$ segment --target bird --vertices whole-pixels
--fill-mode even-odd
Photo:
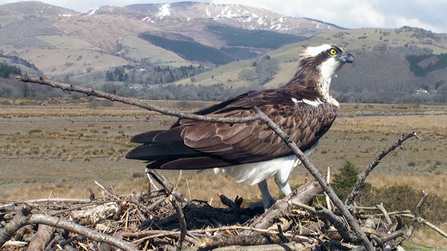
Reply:
[[[291,172],[300,162],[298,158],[276,133],[260,120],[256,120],[243,123],[216,123],[180,118],[169,129],[144,132],[131,138],[131,142],[141,144],[126,154],[127,159],[146,160],[148,169],[174,169],[193,170],[214,169],[216,173],[226,173],[238,182],[253,185],[257,184],[262,194],[262,206],[266,210],[276,202],[270,194],[267,184],[267,179],[273,177],[277,185],[284,194],[288,195],[292,192],[289,182]],[[329,129],[337,116],[339,104],[336,99],[331,96],[329,92],[332,77],[347,63],[354,63],[354,55],[347,53],[345,48],[332,44],[324,44],[317,46],[308,46],[303,49],[298,62],[298,69],[288,83],[278,88],[251,91],[194,113],[196,114],[217,117],[242,117],[255,115],[253,108],[257,107],[278,125],[297,145],[308,157],[319,143],[321,138]]]

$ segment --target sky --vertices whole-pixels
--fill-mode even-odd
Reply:
[[[306,17],[320,20],[338,25],[347,28],[360,28],[364,27],[383,28],[396,28],[406,26],[418,27],[440,33],[447,33],[447,0],[331,0],[259,0],[190,0],[205,2],[242,4],[251,6],[267,8],[281,14],[296,17]],[[176,2],[176,0],[171,1],[161,0],[55,0],[48,0],[44,2],[82,12],[86,12],[91,9],[96,7],[105,5],[122,6],[139,3],[163,3]],[[0,4],[10,3],[19,1],[4,0],[0,0]]]

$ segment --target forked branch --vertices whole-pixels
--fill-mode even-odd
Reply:
[[[407,134],[405,134],[396,142],[392,145],[387,148],[379,154],[379,155],[366,169],[362,175],[356,182],[352,191],[346,200],[346,205],[350,205],[358,194],[361,187],[363,183],[366,179],[370,173],[380,162],[383,158],[398,147],[402,147],[402,143],[407,140],[413,137],[415,137],[420,140],[420,138],[415,132],[411,132]]]

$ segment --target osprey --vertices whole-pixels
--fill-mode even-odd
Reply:
[[[251,185],[258,184],[263,197],[262,203],[265,209],[269,208],[275,201],[270,194],[267,185],[266,179],[274,176],[276,184],[285,195],[291,194],[291,188],[288,181],[292,168],[300,162],[288,146],[265,124],[260,120],[234,124],[204,122],[187,119],[179,119],[169,130],[151,131],[134,136],[130,141],[142,144],[129,152],[125,158],[149,161],[147,168],[166,169],[204,169],[215,168],[233,177],[238,182],[246,183]],[[328,44],[305,48],[301,55],[297,72],[287,84],[279,88],[275,89],[252,91],[195,113],[197,114],[216,117],[241,117],[254,115],[253,107],[257,107],[277,124],[298,146],[308,156],[315,149],[321,138],[329,129],[337,115],[339,103],[329,95],[329,89],[332,76],[346,63],[354,63],[354,57],[346,52],[344,48]]]

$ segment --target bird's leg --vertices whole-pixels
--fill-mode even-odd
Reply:
[[[261,192],[263,200],[259,202],[253,202],[249,204],[248,208],[254,209],[257,208],[263,207],[266,212],[268,208],[269,208],[274,204],[276,203],[276,200],[273,199],[268,189],[267,181],[265,180],[264,180],[257,184]]]
[[[275,182],[280,189],[285,195],[285,196],[289,195],[292,191],[288,181],[289,177],[289,173],[287,174],[279,172],[278,171],[275,175]]]
[[[265,210],[266,210],[276,203],[276,200],[274,200],[270,193],[268,189],[267,180],[264,180],[257,184],[261,192],[263,198],[262,203]]]

